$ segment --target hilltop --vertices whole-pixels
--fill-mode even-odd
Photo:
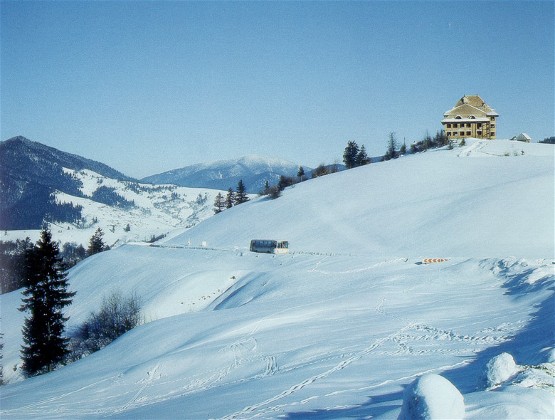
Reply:
[[[300,250],[338,253],[405,256],[474,256],[479,257],[512,255],[549,258],[553,256],[552,190],[553,180],[549,169],[553,163],[553,148],[547,145],[529,144],[499,140],[492,142],[478,141],[465,148],[450,150],[432,150],[424,154],[410,155],[388,162],[373,164],[297,184],[278,200],[270,201],[262,199],[206,221],[202,226],[168,242],[172,245],[183,245],[191,241],[195,244],[206,242],[214,247],[246,246],[251,238],[273,237],[288,239],[294,248]]]
[[[71,289],[78,292],[69,310],[70,330],[80,324],[110,291],[135,292],[141,297],[146,323],[121,337],[101,351],[50,374],[22,381],[17,370],[23,314],[17,311],[21,297],[19,291],[1,296],[5,376],[11,383],[1,389],[1,418],[60,417],[185,418],[395,418],[400,414],[404,388],[425,373],[438,373],[451,382],[463,394],[467,418],[553,418],[554,339],[553,335],[554,304],[553,147],[504,141],[477,141],[453,150],[436,150],[321,177],[287,188],[277,200],[261,197],[213,216],[183,233],[177,232],[154,246],[127,245],[88,258],[69,271]],[[289,239],[292,253],[281,256],[249,253],[250,238]],[[517,364],[493,385],[484,384],[488,360],[502,353],[511,353]],[[442,257],[448,260],[437,264],[422,264],[424,257]]]

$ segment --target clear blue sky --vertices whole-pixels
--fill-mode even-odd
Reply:
[[[45,144],[103,162],[131,176],[140,177],[196,163],[237,157],[252,153],[287,159],[309,166],[340,161],[348,139],[365,145],[371,154],[383,153],[390,131],[409,143],[441,128],[441,116],[464,94],[478,94],[500,114],[497,137],[508,138],[525,131],[536,141],[554,134],[554,1],[480,1],[252,2],[77,2],[1,2],[1,140],[20,134]]]

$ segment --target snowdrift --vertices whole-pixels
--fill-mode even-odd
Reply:
[[[78,292],[68,312],[70,332],[112,291],[134,292],[142,298],[146,323],[91,356],[46,375],[22,381],[18,370],[23,315],[17,311],[21,297],[18,291],[1,297],[4,343],[4,376],[10,383],[1,388],[1,418],[255,418],[397,418],[401,413],[405,389],[424,375],[440,375],[464,396],[464,415],[468,418],[553,418],[554,337],[553,210],[553,149],[549,146],[479,141],[464,148],[430,152],[323,177],[296,185],[274,202],[261,198],[226,211],[155,247],[128,245],[91,257],[69,271],[71,288]],[[254,237],[289,239],[292,253],[278,256],[247,252],[248,242]],[[510,375],[497,375],[494,390],[483,381],[496,365],[491,360],[504,353],[510,354],[516,364]],[[443,391],[431,384],[426,387],[426,401],[437,401]],[[422,257],[448,257],[443,263],[421,265]]]

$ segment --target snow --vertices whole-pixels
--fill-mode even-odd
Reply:
[[[83,221],[78,223],[50,223],[53,239],[62,243],[73,242],[82,245],[86,248],[91,237],[99,227],[104,231],[104,242],[111,246],[117,246],[123,243],[141,241],[150,241],[153,236],[158,237],[169,234],[179,228],[185,231],[205,219],[213,215],[213,205],[215,197],[219,191],[211,189],[189,188],[170,185],[151,185],[113,179],[108,178],[89,170],[76,171],[63,167],[65,173],[73,176],[82,183],[81,192],[84,197],[77,197],[58,191],[55,195],[56,203],[69,203],[83,207],[82,214]],[[130,209],[107,205],[90,199],[99,187],[113,188],[117,194],[134,203],[134,207]],[[39,240],[40,230],[26,230],[24,231],[5,231],[0,240],[11,241],[28,237],[33,241]]]
[[[501,353],[500,355],[496,356],[489,361],[486,367],[486,384],[488,388],[493,388],[512,377],[518,372],[516,364],[512,356],[507,353]]]
[[[449,419],[463,419],[465,411],[464,398],[454,385],[446,379],[439,375],[435,374],[426,374],[416,380],[405,389],[403,403],[399,420]]]
[[[21,379],[19,354],[23,314],[18,311],[20,291],[0,296],[4,342],[4,377],[9,383],[1,388],[0,412],[1,418],[223,418],[396,418],[401,415],[404,390],[413,386],[430,406],[459,394],[446,391],[445,379],[464,397],[464,418],[554,418],[554,251],[553,236],[553,149],[551,145],[519,144],[526,153],[508,154],[509,142],[468,142],[468,147],[428,152],[330,175],[293,186],[276,201],[261,197],[209,218],[183,233],[176,232],[154,247],[129,244],[88,258],[69,271],[71,289],[78,292],[68,310],[70,332],[114,290],[137,294],[142,299],[145,322],[99,352],[49,374],[25,380]],[[491,390],[482,385],[491,359],[504,353],[512,355],[516,370]],[[291,253],[277,256],[247,252],[250,239],[256,237],[289,239]],[[449,258],[438,264],[421,264],[424,258]]]

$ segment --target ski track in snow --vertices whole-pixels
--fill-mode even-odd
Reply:
[[[369,354],[386,342],[401,334],[407,330],[413,328],[413,324],[409,323],[394,333],[382,338],[374,340],[371,345],[367,347],[363,350],[321,373],[310,377],[292,386],[280,393],[259,403],[248,406],[239,411],[226,416],[222,417],[223,420],[241,418],[246,415],[250,414],[284,398],[288,397],[297,392],[318,381],[326,378],[334,373],[346,368],[366,355]],[[260,416],[269,411],[276,411],[277,407],[271,406],[266,408],[261,412],[256,415]],[[317,397],[312,397],[312,399]]]
[[[252,418],[263,417],[289,406],[303,405],[322,396],[315,395],[283,404],[273,404],[308,387],[318,381],[323,380],[335,373],[344,369],[371,353],[381,354],[387,356],[406,354],[413,356],[438,353],[465,356],[473,354],[484,346],[497,345],[507,340],[510,336],[506,334],[490,335],[495,331],[504,333],[511,332],[519,328],[502,325],[497,328],[488,328],[480,334],[470,336],[458,334],[451,330],[444,330],[427,325],[410,322],[392,334],[385,337],[374,340],[370,346],[353,354],[346,353],[342,355],[342,360],[334,366],[318,374],[309,377],[302,381],[295,384],[278,394],[256,404],[246,406],[241,410],[220,418],[225,420],[248,417]],[[322,395],[326,397],[356,391],[366,391],[393,383],[404,383],[427,373],[440,372],[466,365],[473,359],[469,358],[457,363],[417,372],[413,374],[354,389],[344,389]],[[410,346],[411,342],[436,342],[439,341],[466,342],[472,347],[449,349],[435,346],[431,349],[418,350]],[[398,350],[385,350],[379,353],[379,348],[388,342],[398,345]],[[312,363],[320,363],[326,360],[337,358],[330,354],[330,357],[318,359]],[[375,310],[381,310],[383,303],[383,299]],[[304,366],[309,366],[310,362],[303,362]],[[341,407],[331,407],[335,409]]]

